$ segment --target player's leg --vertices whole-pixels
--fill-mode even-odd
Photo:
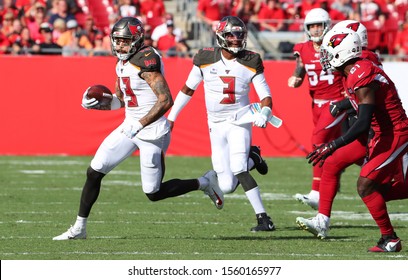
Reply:
[[[53,240],[82,239],[86,239],[86,229],[88,217],[92,208],[98,197],[100,192],[102,178],[119,164],[133,153],[137,148],[134,142],[121,133],[119,128],[111,133],[102,143],[98,149],[87,170],[87,177],[81,194],[79,210],[75,224],[65,232],[62,234],[53,238]]]
[[[390,135],[382,134],[381,138],[376,134],[369,144],[370,158],[363,166],[357,184],[357,191],[380,230],[381,234],[381,238],[377,245],[369,249],[370,252],[398,252],[402,248],[400,239],[396,235],[388,214],[386,203],[384,198],[380,192],[379,186],[390,182],[398,169],[400,159],[406,153],[408,142],[408,135],[398,134],[395,133]]]
[[[166,152],[170,142],[170,134],[166,134],[160,139],[152,141],[145,141],[139,140],[138,145],[140,148],[140,154],[141,174],[143,190],[147,196],[152,201],[157,201],[172,197],[176,197],[195,190],[202,190],[212,199],[218,209],[223,208],[223,193],[219,190],[214,171],[210,171],[197,179],[172,179],[162,183],[165,171],[165,152]]]
[[[386,202],[394,200],[400,200],[408,198],[408,181],[407,177],[408,165],[408,154],[404,154],[400,160],[398,166],[396,173],[393,181],[387,184],[381,186],[380,191],[384,198]]]
[[[251,128],[250,124],[247,126],[233,126],[228,131],[227,139],[228,144],[230,168],[232,172],[236,177],[243,188],[247,197],[253,208],[258,222],[256,226],[250,229],[254,232],[261,231],[271,231],[275,229],[275,227],[271,219],[266,212],[261,196],[260,189],[257,183],[248,170],[248,163],[249,145],[251,141]]]
[[[333,202],[338,190],[341,174],[344,169],[353,164],[360,164],[365,156],[366,152],[366,148],[363,141],[356,140],[348,145],[341,148],[335,151],[332,156],[328,157],[324,163],[320,186],[320,197],[318,211],[319,212],[314,218],[306,218],[300,217],[296,218],[296,222],[299,226],[302,229],[310,232],[321,239],[327,238],[329,231],[331,213]]]
[[[341,134],[341,120],[333,117],[330,113],[329,107],[329,103],[327,103],[322,105],[314,104],[313,111],[313,118],[314,128],[312,134],[312,146],[317,147],[325,143],[327,143],[340,136]],[[308,194],[304,195],[299,193],[295,195],[295,199],[302,203],[311,207],[316,210],[318,209],[320,195],[319,190],[320,190],[321,178],[323,170],[320,165],[316,165],[312,167],[312,183],[311,190]]]

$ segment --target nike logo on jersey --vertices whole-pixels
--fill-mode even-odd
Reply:
[[[360,74],[359,73],[358,78],[361,78],[365,72],[364,72]]]
[[[150,52],[146,53],[143,55],[146,57],[150,55],[152,53]]]

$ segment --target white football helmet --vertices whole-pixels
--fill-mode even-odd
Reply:
[[[322,65],[324,70],[326,70],[341,67],[345,63],[351,59],[361,56],[361,43],[360,38],[357,33],[352,30],[348,28],[338,28],[331,30],[325,35],[322,43],[320,49],[320,61]]]
[[[322,41],[325,34],[329,31],[331,24],[331,19],[328,13],[328,12],[321,8],[315,8],[311,10],[307,13],[307,14],[304,21],[304,30],[308,37],[308,38],[314,42],[320,42]],[[312,24],[322,24],[324,29],[322,34],[319,36],[314,36],[316,35],[310,33],[309,29],[309,25],[311,25]]]
[[[338,22],[336,25],[334,25],[332,29],[341,28],[348,28],[354,31],[359,35],[361,42],[361,46],[364,48],[366,48],[368,44],[368,39],[367,30],[366,28],[361,22],[353,20],[346,20]]]

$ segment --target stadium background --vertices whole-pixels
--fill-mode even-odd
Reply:
[[[115,81],[114,67],[116,60],[112,57],[29,57],[1,56],[0,61],[0,76],[2,95],[0,115],[2,136],[0,140],[0,155],[93,155],[101,142],[123,119],[124,110],[108,111],[84,110],[80,104],[83,93],[89,85],[104,84],[113,90]],[[299,89],[287,88],[287,80],[295,66],[293,61],[264,61],[265,73],[273,95],[274,106],[273,113],[284,120],[284,124],[279,130],[269,125],[266,129],[254,128],[253,144],[262,145],[263,155],[272,157],[303,156],[311,149],[310,144],[312,125],[310,107],[311,100],[307,90],[307,80]],[[189,105],[183,110],[176,122],[168,155],[210,156],[210,148],[204,104],[203,88],[201,84]],[[184,83],[192,66],[192,59],[172,58],[165,58],[166,77],[174,98]],[[408,84],[406,77],[408,70],[408,62],[387,62],[384,66],[387,72],[397,85],[402,99],[406,104]],[[257,101],[257,96],[252,88],[250,96],[252,101]]]

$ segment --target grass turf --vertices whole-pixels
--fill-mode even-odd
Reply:
[[[403,249],[401,253],[376,254],[367,252],[367,248],[375,245],[380,236],[379,230],[355,190],[359,168],[353,165],[342,175],[341,190],[334,202],[330,235],[326,240],[319,240],[309,233],[299,229],[295,223],[296,216],[313,217],[317,212],[293,199],[295,193],[306,193],[310,190],[311,168],[303,158],[268,158],[269,172],[265,177],[251,171],[260,186],[265,206],[277,227],[275,232],[250,233],[249,229],[256,224],[255,215],[241,187],[234,193],[226,195],[224,210],[216,210],[209,198],[199,191],[157,202],[150,202],[141,189],[138,156],[131,157],[104,178],[100,196],[89,217],[88,240],[52,241],[52,237],[61,234],[75,221],[86,170],[91,158],[55,156],[51,157],[24,157],[2,156],[0,160],[0,259],[6,260],[209,260],[408,260],[408,243],[404,243],[408,238],[408,200],[388,202],[388,210],[397,233],[403,241]],[[196,178],[212,167],[209,158],[180,157],[166,157],[166,180],[173,178]]]

